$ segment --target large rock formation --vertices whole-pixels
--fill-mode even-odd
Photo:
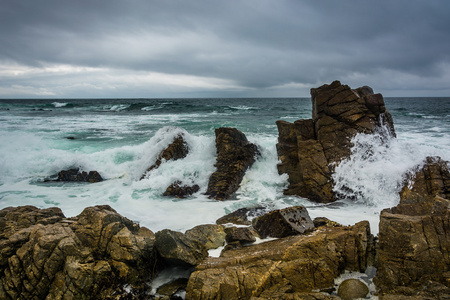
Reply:
[[[255,156],[259,153],[256,145],[250,143],[242,132],[234,128],[219,128],[215,130],[216,140],[217,159],[215,166],[217,169],[210,177],[206,194],[211,198],[219,200],[225,200],[230,198],[238,189],[247,169],[255,162]]]
[[[370,233],[369,222],[361,222],[353,226],[321,227],[311,234],[291,236],[239,249],[224,251],[219,258],[209,257],[199,264],[189,278],[187,289],[186,299],[249,299],[253,297],[260,297],[255,299],[305,299],[301,297],[309,299],[332,299],[314,291],[326,288],[332,287],[336,277],[345,270],[364,271],[371,253],[373,238]]]
[[[442,299],[450,298],[450,174],[447,162],[443,161],[439,158],[428,157],[424,166],[413,175],[403,188],[400,194],[400,204],[395,207],[383,210],[380,217],[379,234],[379,266],[375,281],[381,294],[421,295],[425,299],[434,298],[434,291],[438,291]]]
[[[292,123],[284,121],[277,121],[279,135],[277,147],[278,156],[281,161],[277,168],[280,174],[285,173],[289,174],[289,185],[284,193],[288,195],[296,195],[310,199],[314,201],[326,203],[335,201],[336,197],[333,191],[332,173],[334,164],[349,156],[352,144],[351,139],[358,133],[372,133],[383,124],[387,125],[389,134],[395,135],[392,117],[386,108],[381,94],[374,94],[371,88],[366,86],[355,90],[346,85],[342,85],[339,81],[335,81],[330,85],[325,85],[311,90],[312,102],[312,119],[306,120],[299,120]]]
[[[6,208],[0,211],[0,299],[105,299],[112,296],[119,297],[126,294],[129,299],[144,293],[147,288],[146,281],[150,279],[153,262],[153,250],[154,236],[151,231],[136,224],[118,214],[108,206],[87,207],[78,217],[66,219],[59,208],[40,209],[30,206]],[[124,290],[125,284],[129,287],[128,291]]]

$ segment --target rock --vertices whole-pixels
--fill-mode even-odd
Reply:
[[[163,285],[157,289],[157,294],[161,296],[165,296],[170,297],[167,299],[174,299],[175,295],[181,291],[185,291],[187,285],[188,279],[184,278],[179,278],[177,279],[172,281],[168,283]]]
[[[265,212],[265,208],[263,207],[257,207],[253,208],[243,208],[239,209],[216,220],[216,224],[226,224],[230,223],[238,225],[251,225],[251,221],[247,218],[250,217],[254,217],[262,215],[263,212]]]
[[[208,255],[207,248],[197,241],[189,239],[186,235],[180,232],[165,229],[156,233],[156,238],[155,247],[158,253],[165,262],[170,265],[178,265],[184,267],[191,267],[196,265],[205,259]]]
[[[103,179],[100,174],[96,171],[91,171],[88,173],[85,171],[81,171],[78,169],[70,169],[68,170],[63,170],[58,173],[58,177],[56,181],[75,182],[87,182],[94,183],[103,181]]]
[[[200,225],[193,228],[185,232],[186,237],[191,240],[194,240],[201,243],[207,250],[211,249],[215,249],[224,245],[225,239],[226,234],[224,230],[224,227],[220,225],[207,224],[205,225]]]
[[[169,186],[163,194],[163,196],[173,196],[177,198],[184,198],[193,194],[199,191],[200,187],[197,185],[190,186],[184,185],[182,185],[181,181],[177,181],[175,182]]]
[[[318,228],[319,227],[323,226],[328,227],[337,227],[342,226],[342,225],[336,222],[330,220],[324,217],[315,217],[313,221],[314,227]]]
[[[304,293],[311,293],[309,299],[333,299],[333,297],[323,298],[311,298],[315,295],[321,294],[313,291],[334,286],[334,278],[346,270],[362,271],[366,269],[369,244],[373,241],[368,222],[361,222],[353,226],[343,227],[322,228],[309,235],[296,235],[223,252],[221,257],[209,257],[196,266],[196,270],[190,276],[187,287],[186,299],[259,299],[299,299],[288,297]]]
[[[247,169],[251,167],[255,160],[255,156],[259,153],[256,145],[250,143],[242,132],[234,128],[219,128],[215,130],[217,158],[215,166],[216,170],[210,177],[207,190],[205,194],[212,198],[219,200],[225,200],[230,198],[238,189]]]
[[[147,169],[147,171],[142,175],[140,179],[142,180],[148,172],[159,167],[163,161],[163,158],[165,161],[172,160],[176,160],[181,159],[186,157],[189,152],[189,148],[182,135],[181,134],[174,138],[173,142],[166,147],[158,156],[155,163]]]
[[[365,298],[366,296],[369,292],[369,290],[366,284],[361,281],[357,279],[347,279],[340,284],[337,294],[343,300],[352,300],[361,298]]]
[[[253,227],[262,238],[271,237],[277,237],[277,238],[300,234],[310,231],[314,229],[314,225],[306,209],[302,206],[297,206],[280,210],[276,210],[262,216],[255,218],[252,223]]]
[[[249,228],[241,227],[229,227],[225,229],[227,244],[228,243],[238,242],[241,244],[248,244],[253,243],[257,240],[256,239],[252,232]]]
[[[276,122],[279,133],[277,148],[278,156],[281,161],[277,168],[280,174],[287,173],[289,177],[289,187],[283,192],[287,195],[297,195],[317,202],[326,203],[335,201],[337,197],[333,191],[332,173],[334,165],[343,159],[349,157],[352,144],[351,139],[358,133],[373,133],[383,124],[387,125],[389,135],[396,136],[391,115],[384,105],[382,94],[373,94],[372,88],[364,87],[354,90],[338,81],[334,81],[331,85],[324,85],[315,89],[311,89],[312,105],[312,119],[306,120],[299,120],[292,123],[281,121]]]
[[[54,208],[41,210],[33,207],[28,207],[8,208],[0,211],[0,299],[104,299],[108,296],[121,291],[130,295],[143,295],[147,289],[146,282],[151,279],[151,273],[154,259],[153,252],[154,235],[151,231],[136,224],[118,214],[108,206],[87,207],[79,216],[69,219],[65,218],[58,208]],[[129,284],[129,291],[122,291],[125,284]]]
[[[430,281],[437,282],[450,288],[450,202],[449,198],[450,184],[450,173],[448,167],[448,162],[443,161],[439,158],[428,157],[423,167],[418,170],[405,184],[400,194],[400,203],[395,207],[383,210],[380,215],[379,236],[379,264],[377,274],[374,281],[381,294],[404,294],[404,290],[412,290],[415,295],[423,289],[423,285]]]

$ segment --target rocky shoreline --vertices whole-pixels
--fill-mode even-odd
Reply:
[[[395,207],[381,211],[378,236],[373,236],[367,220],[347,227],[325,218],[310,219],[307,209],[300,206],[267,212],[263,207],[241,209],[217,220],[216,224],[199,225],[183,233],[166,229],[154,233],[124,217],[107,205],[88,207],[76,217],[66,218],[59,208],[40,209],[32,206],[10,207],[0,210],[0,299],[282,299],[354,299],[368,295],[369,289],[360,281],[344,281],[336,290],[335,279],[346,272],[365,272],[368,268],[377,270],[373,281],[376,285],[375,294],[381,299],[450,299],[450,178],[449,163],[437,157],[428,157],[409,176],[400,193],[400,203]],[[332,174],[334,165],[350,155],[351,139],[357,133],[372,133],[384,126],[386,135],[395,136],[394,124],[381,96],[367,86],[354,90],[336,81],[311,91],[313,110],[312,119],[293,122],[278,121],[279,139],[277,146],[280,163],[278,171],[289,175],[289,185],[285,193],[327,203],[342,197],[333,190]],[[243,133],[233,128],[216,129],[217,170],[210,178],[207,194],[217,200],[229,199],[238,188],[246,170],[250,168],[259,152],[257,146],[249,143]],[[158,157],[156,162],[145,171],[150,172],[169,159],[183,159],[189,150],[180,135]],[[176,182],[166,190],[168,196],[185,197],[197,191],[197,187]],[[162,275],[168,272],[174,274],[181,272],[183,276],[162,280]],[[66,177],[80,181],[77,170]],[[220,251],[220,255],[211,255],[212,251]]]

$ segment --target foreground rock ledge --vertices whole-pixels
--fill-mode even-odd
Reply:
[[[285,299],[286,293],[292,296],[300,296],[304,293],[310,293],[314,290],[332,287],[335,278],[345,270],[364,271],[372,254],[373,239],[367,220],[352,226],[322,227],[310,235],[300,235],[287,237],[240,249],[224,251],[220,258],[209,257],[196,267],[196,271],[192,273],[188,282],[186,299],[249,299],[253,297],[259,297],[265,299]]]
[[[141,227],[116,213],[110,206],[87,207],[78,217],[66,219],[59,208],[40,209],[30,206],[4,208],[0,213],[0,299],[107,299],[113,295],[119,298],[123,294],[128,296],[144,294],[147,288],[146,283],[151,277],[151,270],[154,259],[154,234],[148,229]],[[125,285],[129,287],[128,291],[122,290]]]
[[[326,203],[336,201],[336,196],[333,191],[333,183],[331,178],[334,164],[350,156],[351,140],[357,133],[372,133],[384,123],[387,127],[390,135],[395,135],[392,117],[386,108],[381,94],[374,94],[371,88],[366,86],[355,90],[346,85],[342,85],[339,81],[335,81],[331,84],[311,89],[312,109],[312,119],[306,120],[299,120],[292,123],[284,121],[277,121],[279,135],[277,147],[278,156],[281,161],[277,168],[280,174],[285,173],[289,174],[289,185],[284,193],[288,195],[297,195],[317,202]]]

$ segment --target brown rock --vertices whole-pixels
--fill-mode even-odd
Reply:
[[[185,267],[191,267],[196,265],[205,259],[208,255],[207,249],[198,241],[189,239],[186,235],[180,232],[165,229],[156,233],[156,238],[155,247],[159,254],[166,263],[172,265],[177,265]]]
[[[330,299],[334,297],[314,298],[317,294],[311,291],[333,286],[334,279],[345,270],[363,271],[366,267],[368,245],[372,239],[368,222],[361,222],[353,226],[347,227],[323,228],[307,236],[303,235],[291,236],[234,250],[225,251],[220,258],[209,257],[199,264],[189,278],[187,289],[186,299],[252,299],[258,299],[258,297],[269,299],[298,299],[287,297],[305,293],[311,297],[306,299]]]
[[[355,134],[362,132],[367,133],[373,133],[382,123],[387,124],[390,134],[395,136],[392,117],[384,105],[383,97],[379,94],[373,94],[372,88],[364,87],[354,90],[338,81],[334,81],[331,85],[324,85],[315,89],[311,89],[312,103],[312,119],[306,120],[299,120],[292,123],[284,121],[277,121],[279,135],[277,147],[278,156],[281,161],[277,168],[280,174],[285,173],[289,174],[289,185],[284,193],[288,195],[296,195],[310,199],[314,201],[326,203],[336,201],[336,196],[333,191],[332,173],[334,164],[339,162],[350,155],[351,141]]]
[[[438,158],[428,157],[424,166],[416,172],[405,185],[400,194],[400,203],[395,207],[383,210],[380,217],[379,234],[379,267],[374,281],[382,294],[396,294],[409,289],[413,290],[415,294],[422,289],[423,285],[430,280],[450,287],[450,200],[442,197],[448,197],[450,188],[450,174],[447,163]]]
[[[88,173],[84,171],[80,171],[79,169],[71,169],[67,170],[63,170],[58,173],[58,177],[56,181],[77,182],[88,182],[92,183],[104,181],[100,174],[96,171],[91,171]]]
[[[366,284],[361,281],[357,279],[347,279],[340,284],[337,294],[343,300],[353,300],[361,298],[365,298],[366,296],[369,292],[369,290]]]
[[[169,186],[163,194],[163,196],[173,196],[177,198],[184,198],[193,194],[199,191],[200,187],[197,185],[190,186],[186,185],[182,185],[181,181],[177,181],[175,182]]]
[[[224,245],[225,239],[226,234],[223,225],[204,224],[206,225],[199,225],[185,232],[186,237],[191,240],[194,240],[201,243],[207,250],[211,249],[215,249]]]
[[[252,243],[256,241],[256,239],[252,232],[249,228],[243,227],[229,227],[225,229],[226,235],[226,239],[227,243],[239,242],[239,243],[243,244],[247,244]]]
[[[234,128],[219,128],[215,130],[216,140],[217,159],[215,166],[217,169],[210,177],[207,190],[205,194],[212,198],[219,200],[225,200],[230,198],[238,189],[247,169],[251,167],[255,160],[255,157],[258,153],[257,146],[249,142],[244,134],[240,131]]]
[[[302,206],[297,206],[280,210],[276,210],[256,218],[252,222],[253,227],[262,238],[271,237],[283,237],[305,233],[314,229],[314,225],[306,209]]]
[[[186,157],[189,151],[189,148],[182,135],[178,135],[178,136],[174,138],[173,142],[167,146],[167,148],[162,151],[158,156],[156,162],[151,166],[150,166],[140,179],[142,180],[148,172],[159,167],[163,161],[163,158],[165,161],[170,160],[177,160]]]
[[[87,299],[103,299],[128,283],[133,294],[145,293],[146,283],[151,277],[154,235],[149,229],[142,228],[121,216],[108,206],[100,206],[87,208],[77,217],[66,219],[58,208],[53,208],[42,210],[27,205],[27,207],[9,208],[0,211],[0,299],[60,299],[64,298]]]

